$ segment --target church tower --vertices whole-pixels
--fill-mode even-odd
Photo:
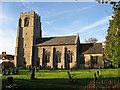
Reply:
[[[37,38],[41,38],[42,37],[41,24],[40,20],[40,16],[35,13],[35,11],[32,11],[28,12],[20,13],[20,16],[17,29],[16,45],[15,50],[15,58],[14,62],[15,66],[25,66],[25,67],[29,65],[30,65],[34,66],[36,61],[35,60],[34,58],[35,54],[34,56],[36,40]]]

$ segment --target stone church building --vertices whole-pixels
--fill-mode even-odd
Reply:
[[[16,45],[15,49],[15,53],[14,62],[15,66],[25,66],[25,67],[30,65],[34,66],[38,66],[40,65],[43,67],[60,68],[65,68],[67,69],[72,68],[76,68],[80,66],[80,40],[78,35],[69,36],[55,37],[46,37],[48,38],[42,37],[41,22],[40,16],[34,11],[32,11],[28,12],[20,13],[20,16],[17,29]]]

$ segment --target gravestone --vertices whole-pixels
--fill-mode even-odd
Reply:
[[[69,77],[69,78],[73,84],[77,84],[77,82],[78,84],[77,79],[73,79],[71,76],[69,71],[67,72]]]
[[[32,70],[31,79],[35,79],[35,69]]]
[[[15,69],[15,74],[18,74],[18,68]]]
[[[12,71],[12,75],[16,74],[15,73],[15,69],[13,67]]]
[[[97,80],[97,76],[95,71],[94,76],[96,81]]]
[[[35,79],[35,72],[32,72],[31,77],[31,79]]]
[[[100,77],[100,74],[98,70],[97,73],[98,77]]]
[[[14,77],[11,76],[7,77],[7,82],[8,84],[12,84],[13,82],[13,78]]]
[[[8,75],[10,75],[11,71],[9,69],[8,71]]]

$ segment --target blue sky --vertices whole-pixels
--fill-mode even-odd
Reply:
[[[2,43],[0,46],[0,52],[5,51],[10,54],[14,54],[15,50],[16,35],[17,29],[17,25],[19,17],[20,12],[27,12],[31,10],[35,10],[41,17],[43,37],[59,36],[74,35],[79,34],[80,38],[80,42],[83,43],[85,39],[89,38],[90,37],[94,37],[98,39],[98,42],[103,42],[107,33],[107,31],[109,24],[109,19],[111,19],[112,13],[112,6],[109,4],[100,4],[93,2],[69,2],[60,2],[56,3],[50,2],[52,3],[44,2],[9,2],[3,3],[2,1],[0,9],[0,15],[0,39]]]

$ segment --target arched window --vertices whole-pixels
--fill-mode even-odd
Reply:
[[[61,52],[57,51],[56,52],[55,56],[56,54],[56,61],[57,63],[61,63]]]
[[[66,58],[67,56],[67,61],[70,63],[74,62],[73,61],[73,51],[72,53],[69,49],[67,52]]]
[[[29,18],[27,16],[24,21],[24,26],[26,26],[24,27],[29,26]]]
[[[50,61],[50,52],[46,51],[45,50],[44,58],[46,63],[49,63]]]

